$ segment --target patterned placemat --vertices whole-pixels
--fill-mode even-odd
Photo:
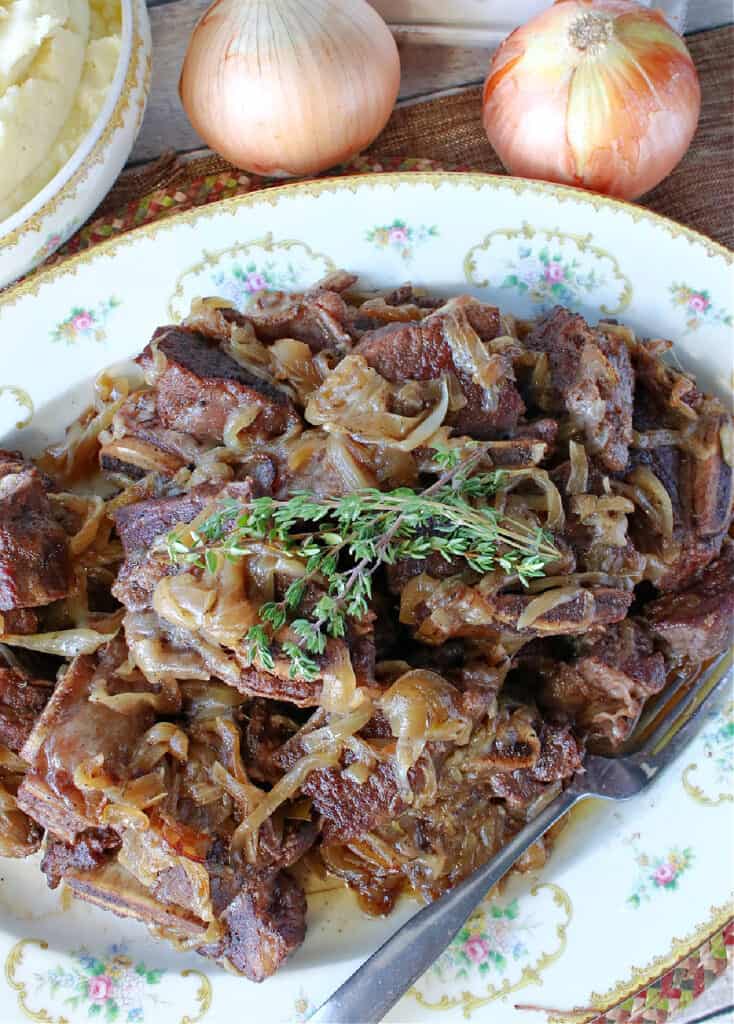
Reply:
[[[730,202],[734,191],[734,119],[731,112],[734,89],[734,29],[724,28],[689,37],[688,43],[702,79],[703,106],[698,132],[689,153],[673,174],[644,199],[644,205],[692,227],[725,244],[734,246],[734,220]],[[239,171],[214,154],[190,159],[169,153],[153,164],[125,172],[91,220],[47,262],[53,263],[141,225],[229,197],[283,183]],[[378,173],[388,171],[475,170],[502,173],[502,167],[486,141],[479,122],[480,88],[470,88],[449,96],[396,110],[383,134],[365,154],[329,174]],[[597,1018],[598,1024],[663,1024],[687,1006],[730,966],[734,957],[734,922],[729,923],[672,969],[615,1008]]]
[[[598,1018],[592,1024],[663,1024],[685,1009],[731,966],[734,959],[734,920],[714,935],[697,950],[685,958],[655,981]]]
[[[731,209],[734,192],[734,28],[730,26],[687,36],[687,42],[698,69],[702,88],[702,111],[697,133],[685,158],[669,177],[642,200],[643,205],[691,227],[728,246],[734,248],[734,216]],[[214,154],[192,158],[169,153],[155,163],[124,172],[93,218],[52,258],[54,262],[113,235],[166,216],[227,197],[283,183],[241,172]],[[474,87],[446,96],[396,109],[383,133],[363,156],[328,173],[333,174],[427,169],[468,170],[504,173],[483,132],[480,117],[481,88]]]

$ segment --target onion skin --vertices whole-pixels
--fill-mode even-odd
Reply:
[[[506,168],[514,174],[577,186],[626,199],[634,199],[652,189],[672,171],[688,149],[699,119],[701,98],[697,72],[684,43],[658,11],[644,8],[629,0],[561,0],[510,35],[495,53],[484,89],[483,118],[486,134]]]
[[[384,21],[365,0],[216,0],[194,29],[182,70],[179,88],[181,100],[193,127],[209,146],[239,168],[267,176],[286,177],[313,174],[351,158],[369,145],[385,126],[397,98],[400,81],[400,62],[396,44]]]

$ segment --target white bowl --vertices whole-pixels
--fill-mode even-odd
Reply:
[[[11,216],[0,222],[0,288],[30,271],[60,247],[89,217],[110,189],[127,160],[142,122],[150,84],[152,66],[150,29],[145,0],[121,0],[122,16],[122,35],[119,61],[104,103],[94,123],[69,160],[42,190]]]

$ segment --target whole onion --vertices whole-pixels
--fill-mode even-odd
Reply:
[[[183,65],[179,88],[181,99],[192,125],[209,146],[240,168],[271,176],[311,175],[350,158],[366,147],[384,127],[396,101],[400,80],[400,64],[397,47],[385,22],[365,0],[216,0],[195,27]]]
[[[685,44],[659,11],[651,10],[629,0],[561,0],[510,35],[495,53],[484,89],[483,116],[487,136],[506,167],[512,174],[570,184],[631,200],[648,191],[666,177],[685,154],[695,131],[700,110],[700,90],[696,71]]]

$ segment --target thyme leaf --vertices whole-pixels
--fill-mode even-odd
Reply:
[[[281,601],[264,603],[259,610],[260,624],[251,627],[245,638],[246,659],[272,672],[275,666],[273,645],[279,632],[287,629],[287,636],[278,646],[288,660],[290,677],[316,678],[319,673],[318,657],[324,654],[329,638],[345,637],[349,619],[361,619],[369,612],[373,577],[380,565],[392,565],[403,559],[425,560],[434,553],[448,562],[459,558],[479,574],[501,571],[526,586],[532,579],[544,576],[547,565],[560,557],[549,532],[502,513],[486,503],[504,485],[502,470],[477,471],[485,450],[476,443],[467,459],[453,449],[438,449],[434,458],[444,473],[422,493],[405,487],[385,492],[368,487],[338,498],[300,490],[284,502],[262,496],[245,507],[229,498],[193,530],[170,533],[166,541],[170,563],[193,566],[215,573],[220,559],[235,560],[250,553],[247,545],[257,540],[279,548],[304,563],[304,575],[290,583]],[[311,581],[319,582],[323,594],[306,613],[301,607]]]

